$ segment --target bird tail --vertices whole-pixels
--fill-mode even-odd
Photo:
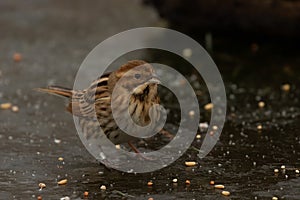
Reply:
[[[87,107],[91,107],[90,103],[84,101],[80,101],[83,97],[84,93],[81,91],[75,91],[71,89],[58,86],[49,86],[46,88],[40,88],[34,89],[37,91],[50,94],[59,96],[63,97],[67,97],[69,100],[67,107],[66,105],[66,110],[76,116],[83,117],[94,117],[94,113],[85,111],[85,110]],[[85,109],[84,109],[81,107],[85,107]]]
[[[72,98],[73,92],[73,90],[71,89],[58,86],[49,86],[46,88],[36,88],[35,90],[37,91],[46,93],[55,95],[69,98]]]

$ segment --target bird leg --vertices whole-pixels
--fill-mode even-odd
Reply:
[[[159,135],[160,134],[166,137],[170,140],[172,140],[174,137],[174,135],[173,135],[168,131],[164,129],[163,129],[159,131]]]
[[[130,147],[135,153],[140,154],[142,153],[130,142],[128,142],[129,147]]]
[[[129,140],[128,144],[131,149],[141,158],[144,160],[154,160],[150,158],[143,155],[143,153],[141,153]]]

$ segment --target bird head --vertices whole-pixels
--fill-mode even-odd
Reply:
[[[157,86],[160,82],[154,70],[153,66],[146,62],[141,60],[135,60],[127,62],[125,65],[123,65],[116,71],[112,73],[110,78],[111,81],[108,86],[113,88],[116,84],[120,84],[119,86],[131,93],[133,95],[139,96],[140,95],[144,96],[153,93],[156,95],[157,90]]]

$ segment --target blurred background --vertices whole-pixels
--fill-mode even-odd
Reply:
[[[299,45],[300,21],[300,0],[226,0],[222,1],[206,0],[128,0],[93,1],[67,0],[62,1],[32,0],[28,1],[0,0],[0,193],[0,199],[59,199],[64,197],[74,199],[252,199],[300,199],[300,180],[299,176],[300,160],[300,117],[299,98],[300,68]],[[212,152],[202,160],[198,159],[196,150],[200,148],[205,132],[200,130],[191,148],[178,160],[171,165],[159,171],[147,174],[127,174],[106,168],[98,163],[85,149],[77,135],[71,115],[64,111],[64,101],[55,97],[36,93],[31,89],[52,84],[72,87],[79,66],[88,53],[99,43],[109,37],[122,31],[143,26],[167,27],[183,32],[198,41],[210,54],[219,68],[225,82],[228,100],[227,120],[219,142]],[[210,112],[209,105],[210,100],[204,85],[198,85],[191,71],[186,75],[198,91],[201,108],[201,124],[209,123]],[[150,60],[161,60],[175,67],[184,69],[184,61],[175,59],[174,55],[149,53],[150,54],[134,54]],[[214,188],[210,181],[226,186],[224,190],[231,192],[229,197],[222,195],[222,190]],[[185,161],[196,161],[197,165],[193,167],[185,167]],[[67,184],[61,186],[56,183],[67,178]],[[166,97],[162,98],[166,104],[171,104],[172,100]],[[46,183],[46,188],[40,189],[38,183]],[[153,182],[153,186],[147,186],[149,181]],[[168,124],[172,129],[172,118]]]
[[[297,59],[299,48],[300,12],[299,14],[300,1],[280,0],[247,1],[241,0],[228,0],[220,2],[216,1],[198,0],[191,0],[185,1],[175,0],[147,0],[146,3],[151,5],[156,8],[161,18],[165,19],[168,23],[168,27],[186,33],[198,41],[205,46],[219,66],[220,70],[224,72],[225,79],[232,80],[241,81],[246,78],[250,82],[251,79],[258,79],[254,82],[261,84],[271,83],[288,79],[292,79],[299,80],[299,71],[297,65],[299,65],[299,59]],[[258,77],[264,77],[263,79]]]

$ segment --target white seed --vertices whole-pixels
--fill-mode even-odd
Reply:
[[[19,110],[18,106],[12,106],[12,108],[11,108],[13,112],[18,112]]]
[[[277,173],[280,171],[278,169],[274,169],[274,172]]]
[[[231,195],[230,194],[230,192],[228,191],[222,191],[222,195],[227,196]]]
[[[63,180],[58,181],[58,185],[63,185],[67,184],[67,179],[63,179]]]
[[[61,198],[59,199],[61,200],[70,200],[70,197],[66,196]]]
[[[115,149],[120,150],[121,148],[121,147],[119,144],[114,146],[117,148]]]
[[[195,166],[197,163],[193,161],[188,161],[184,163],[186,164],[185,165],[189,167]]]
[[[192,49],[188,48],[184,48],[186,49],[183,49],[182,53],[184,57],[190,58],[191,57],[193,52],[192,53]]]
[[[59,139],[54,139],[54,143],[59,144],[61,143],[61,140]]]
[[[262,125],[258,125],[257,128],[258,130],[262,130]]]
[[[196,136],[197,139],[200,139],[201,137],[200,133],[199,135],[198,133]]]
[[[283,166],[282,164],[281,169],[285,169],[286,168],[284,164]]]
[[[272,196],[272,200],[278,200],[278,198],[274,196],[273,198]]]
[[[190,112],[189,110],[189,116],[191,117],[195,115],[195,111],[191,110]]]
[[[296,168],[295,173],[299,174],[300,173],[298,169],[297,170]]]
[[[46,184],[44,183],[39,183],[39,188],[43,189],[44,188],[46,187]]]
[[[218,130],[218,128],[215,124],[212,128],[214,131]]]
[[[102,190],[106,190],[106,186],[104,185],[103,185],[99,188]]]
[[[203,122],[205,123],[200,123],[199,125],[200,131],[205,131],[209,126],[207,122]]]
[[[224,189],[226,187],[223,185],[220,184],[213,186],[217,189]]]
[[[175,177],[172,181],[173,183],[177,183],[178,181],[177,177],[176,179]]]
[[[261,100],[258,104],[258,107],[262,108],[265,107],[265,103],[262,101]]]
[[[151,182],[150,180],[147,184],[148,186],[152,186],[153,184],[152,180]]]

